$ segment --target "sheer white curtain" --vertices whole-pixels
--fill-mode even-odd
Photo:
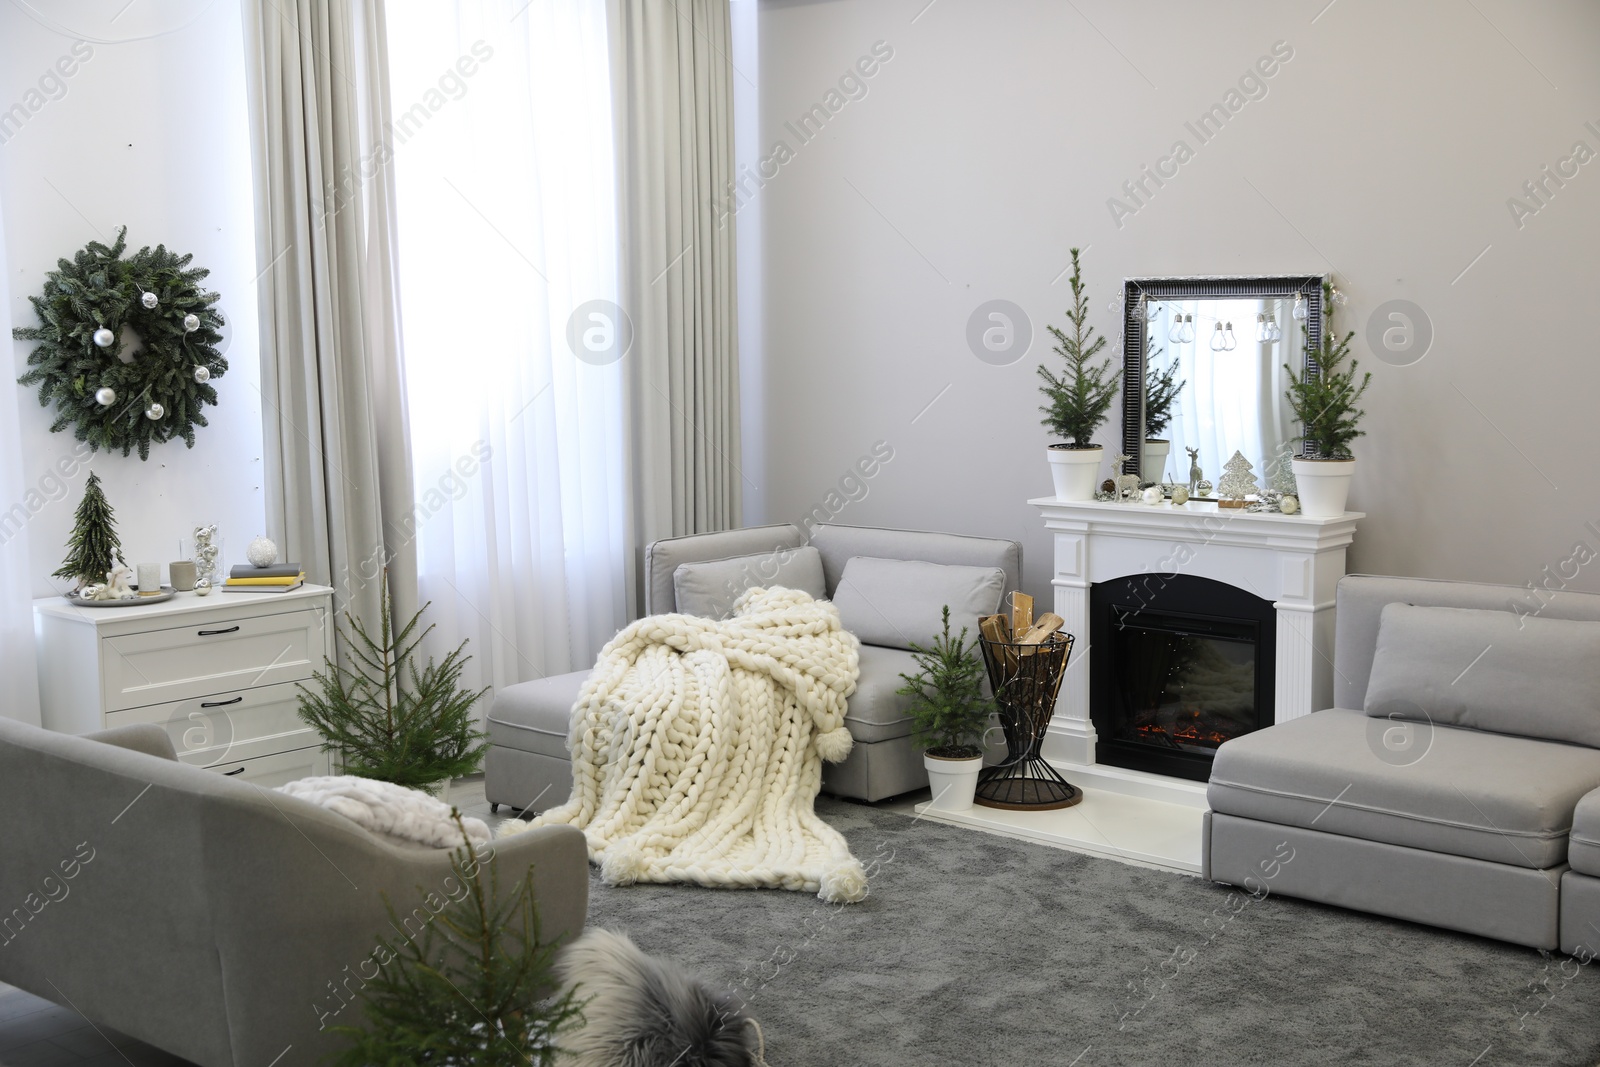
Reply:
[[[36,725],[40,722],[32,619],[27,526],[31,511],[27,502],[29,491],[39,492],[39,485],[29,485],[22,463],[18,402],[25,392],[11,384],[0,397],[0,677],[5,695],[0,701],[0,715]],[[11,338],[11,304],[5,280],[10,277],[6,264],[4,221],[0,216],[0,338]]]
[[[426,620],[438,625],[426,648],[435,655],[469,638],[467,683],[497,686],[585,667],[626,618],[626,552],[621,363],[577,359],[568,340],[569,320],[581,304],[617,300],[616,192],[604,0],[391,0],[388,13],[398,210],[401,304],[417,507],[415,518],[421,599],[433,603]]]

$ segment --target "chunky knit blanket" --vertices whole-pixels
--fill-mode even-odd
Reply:
[[[492,838],[487,825],[480,819],[464,817],[460,829],[455,824],[452,806],[424,792],[390,783],[354,776],[315,776],[296,780],[279,787],[277,791],[306,800],[349,819],[376,834],[402,843],[441,848],[456,848],[462,845],[462,829],[474,844],[486,843]]]
[[[569,803],[545,813],[532,824],[569,823],[585,830],[591,855],[608,883],[686,882],[715,887],[766,887],[817,892],[824,901],[858,901],[866,896],[866,876],[843,837],[814,813],[823,762],[846,758],[853,742],[842,720],[859,673],[858,642],[841,624],[834,606],[796,590],[755,588],[741,596],[730,619],[718,620],[678,614],[651,616],[626,627],[603,649],[574,709],[569,741],[575,784]]]

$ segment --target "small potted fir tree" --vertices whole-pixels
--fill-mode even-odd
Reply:
[[[1105,420],[1119,387],[1109,359],[1097,364],[1090,363],[1106,344],[1105,336],[1095,336],[1094,328],[1088,323],[1089,305],[1079,266],[1080,249],[1070,249],[1073,308],[1066,313],[1073,330],[1070,334],[1052,325],[1046,326],[1057,342],[1053,350],[1066,360],[1065,370],[1059,377],[1042,364],[1037,369],[1043,383],[1040,388],[1047,401],[1040,409],[1044,414],[1043,422],[1060,441],[1049,446],[1047,453],[1058,500],[1092,500],[1104,448],[1091,442],[1094,433]]]
[[[1371,381],[1371,372],[1357,376],[1358,363],[1349,352],[1354,330],[1336,340],[1333,319],[1333,291],[1330,284],[1324,283],[1325,328],[1319,350],[1313,352],[1306,334],[1306,351],[1317,363],[1318,373],[1308,371],[1298,374],[1286,364],[1289,384],[1285,394],[1296,418],[1305,428],[1306,456],[1291,460],[1303,515],[1312,518],[1334,518],[1344,513],[1355,461],[1348,444],[1366,432],[1356,427],[1365,412],[1355,406]]]
[[[931,807],[944,811],[970,810],[983,761],[981,742],[996,706],[983,694],[984,667],[968,642],[965,626],[957,637],[950,634],[950,607],[943,606],[941,634],[935,637],[931,650],[912,643],[911,650],[919,669],[915,675],[900,674],[906,684],[896,692],[913,698],[907,712],[913,724],[913,739],[925,748],[924,761],[933,795]]]
[[[436,664],[431,658],[419,670],[418,649],[432,627],[417,632],[425,606],[396,632],[385,578],[381,595],[380,633],[374,638],[359,619],[348,615],[347,648],[351,668],[329,661],[326,674],[314,674],[320,693],[301,686],[299,717],[319,732],[344,773],[429,791],[444,799],[452,779],[476,773],[488,748],[487,735],[478,730],[473,708],[489,687],[475,692],[460,686],[460,676],[470,657],[464,655],[465,641]]]
[[[1179,368],[1177,360],[1163,370],[1156,370],[1153,358],[1161,354],[1159,348],[1152,356],[1146,376],[1144,407],[1145,437],[1141,451],[1140,476],[1144,482],[1164,483],[1167,457],[1170,451],[1170,441],[1161,437],[1172,419],[1172,406],[1187,382],[1176,379]]]

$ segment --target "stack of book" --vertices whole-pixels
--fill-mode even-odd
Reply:
[[[223,585],[224,590],[247,592],[286,592],[301,586],[304,580],[304,574],[300,564],[279,564],[261,568],[250,564],[233,566]]]

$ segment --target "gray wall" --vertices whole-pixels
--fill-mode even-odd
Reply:
[[[762,329],[743,354],[761,389],[744,423],[759,437],[748,474],[763,487],[750,521],[795,520],[817,505],[841,521],[1000,535],[1024,540],[1028,591],[1048,594],[1048,540],[1027,498],[1050,494],[1034,366],[1049,355],[1044,324],[1066,325],[1068,247],[1082,245],[1097,325],[1120,357],[1112,301],[1126,276],[1332,272],[1350,298],[1340,326],[1357,331],[1356,353],[1374,374],[1350,507],[1369,513],[1351,555],[1352,570],[1527,584],[1564,569],[1569,588],[1599,589],[1600,523],[1600,309],[1591,295],[1600,240],[1600,157],[1584,164],[1534,213],[1515,219],[1507,200],[1583,144],[1600,154],[1600,5],[1572,1],[1527,8],[1507,0],[1425,0],[1166,3],[1095,0],[763,0],[759,5],[760,156],[782,140],[791,153],[739,208],[739,225],[760,218],[758,261],[741,264]],[[964,340],[968,317],[980,303],[1000,297],[1024,307],[1036,332],[1028,356],[1006,367],[980,363]],[[1422,361],[1397,367],[1374,359],[1362,334],[1375,308],[1393,298],[1415,301],[1431,320],[1435,340]],[[1294,52],[1205,145],[1186,126],[1217,102],[1280,40]],[[807,144],[787,126],[819,102],[878,40],[894,52]],[[1135,212],[1114,221],[1106,201],[1184,139],[1195,154]],[[850,468],[881,439],[895,452],[871,479],[851,480]],[[1116,414],[1099,439],[1113,446],[1121,429]]]

